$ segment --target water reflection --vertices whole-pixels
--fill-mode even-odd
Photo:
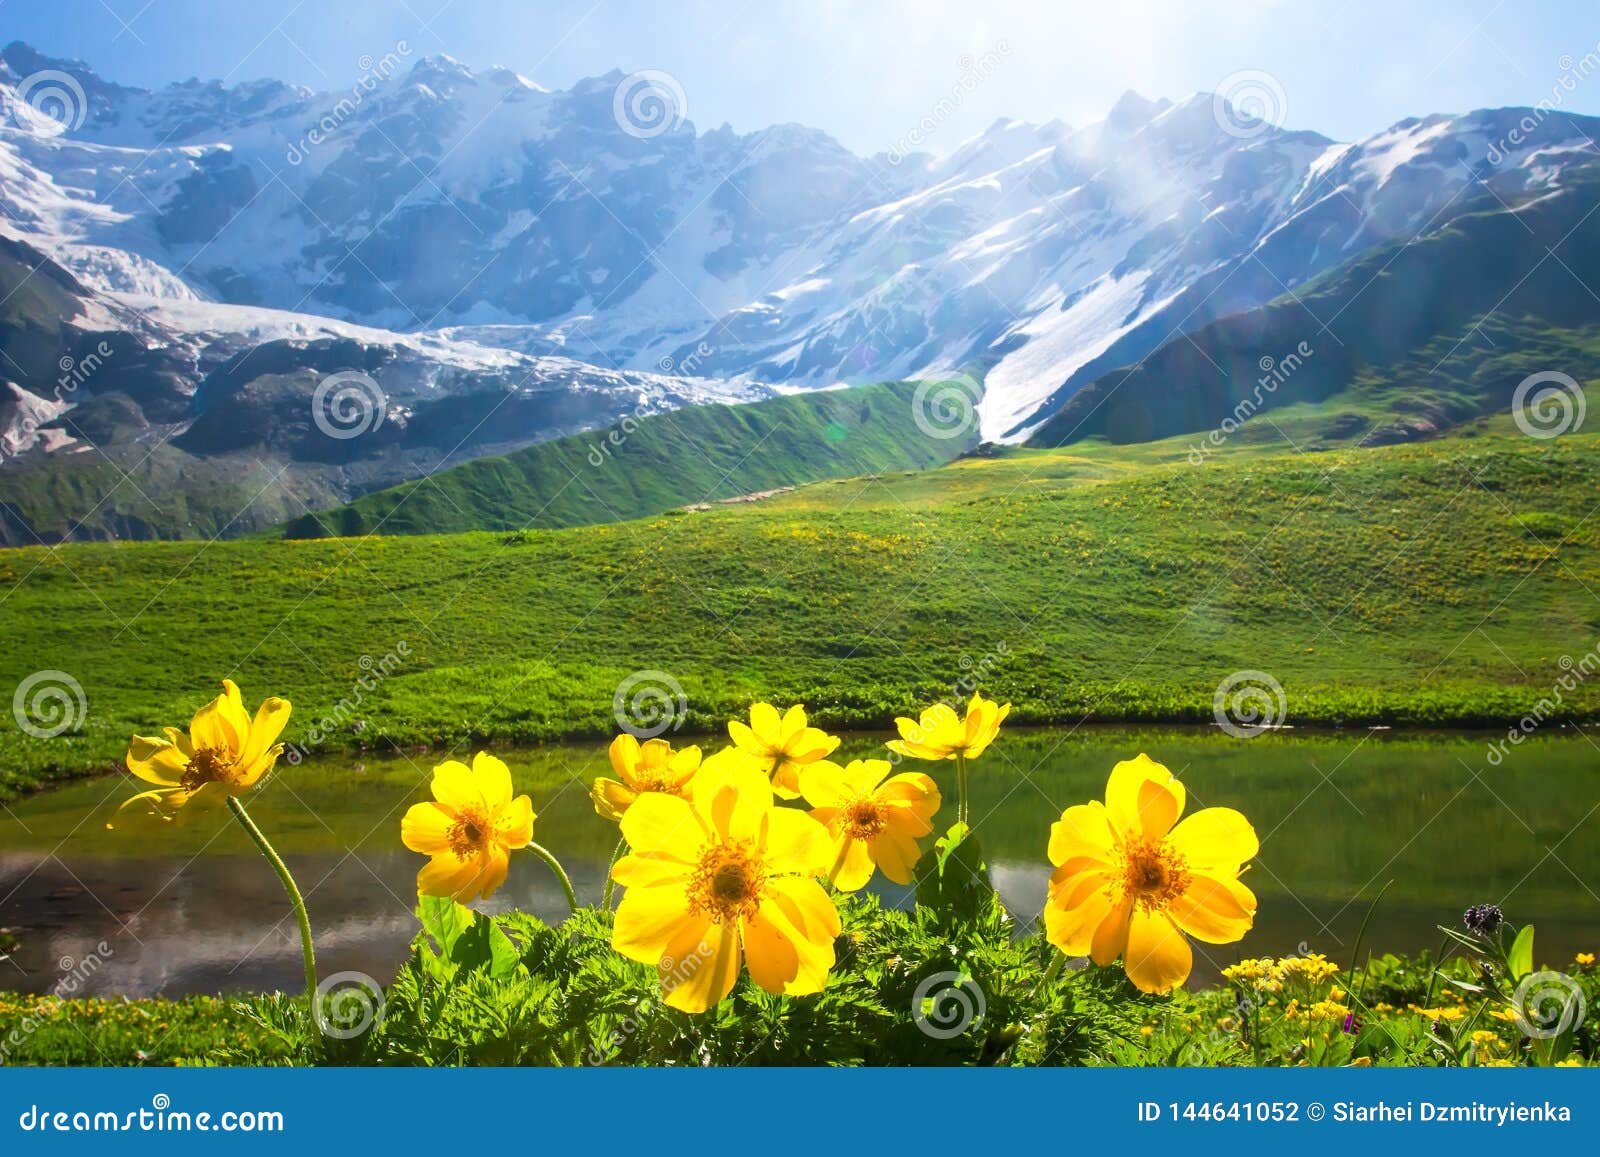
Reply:
[[[1196,954],[1199,981],[1241,954],[1295,952],[1302,945],[1346,959],[1369,899],[1387,879],[1395,882],[1373,921],[1368,943],[1384,951],[1437,946],[1436,923],[1454,921],[1468,902],[1499,901],[1516,920],[1537,922],[1541,958],[1556,965],[1600,944],[1600,900],[1592,880],[1600,852],[1595,748],[1582,738],[1542,740],[1496,770],[1483,764],[1483,739],[1471,736],[1281,735],[1246,742],[1182,730],[1095,730],[1073,733],[1014,731],[986,758],[975,780],[973,812],[1003,898],[1020,923],[1030,922],[1042,907],[1049,870],[1044,855],[1046,829],[1064,806],[1100,795],[1111,762],[1142,749],[1165,761],[1187,781],[1192,803],[1237,806],[1255,821],[1264,847],[1249,880],[1262,900],[1256,928],[1243,944]],[[45,992],[91,953],[103,959],[82,990],[131,996],[296,988],[301,974],[295,925],[274,875],[222,812],[154,832],[103,828],[131,784],[106,778],[25,800],[0,822],[0,923],[14,930],[22,948],[0,971],[0,987]],[[360,762],[322,761],[284,769],[250,805],[259,823],[273,834],[307,893],[323,973],[352,968],[387,981],[414,934],[414,880],[423,860],[398,846],[398,822],[405,805],[425,797],[431,756],[402,756]],[[537,839],[562,857],[583,902],[598,902],[617,830],[591,812],[586,786],[607,767],[602,745],[505,752],[519,788],[535,798]],[[486,908],[522,908],[554,921],[565,911],[560,889],[537,859],[517,856],[508,883]],[[853,736],[840,754],[871,755],[879,737]],[[884,884],[878,893],[889,903],[910,903],[909,890]]]

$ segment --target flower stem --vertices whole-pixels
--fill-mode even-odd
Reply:
[[[612,854],[608,864],[602,904],[603,909],[610,910],[612,906],[615,883],[611,871],[627,849],[627,842],[626,837],[619,837],[619,840]]]
[[[1064,953],[1058,950],[1053,955],[1052,961],[1034,989],[1035,996],[1049,987],[1059,976],[1065,963],[1066,957]]]
[[[315,1003],[318,984],[312,933],[305,901],[288,867],[250,817],[243,804],[237,797],[229,796],[227,802],[229,809],[276,872],[292,904],[298,919],[308,999]]]
[[[529,851],[545,862],[556,876],[561,884],[571,912],[575,914],[580,910],[570,878],[554,855],[538,843],[530,842],[527,846]]]
[[[957,752],[955,757],[957,766],[958,786],[958,822],[965,826],[969,824],[969,810],[967,792],[967,764],[966,755],[962,752]]]

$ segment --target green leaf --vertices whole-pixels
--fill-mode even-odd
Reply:
[[[455,941],[449,954],[452,961],[462,970],[468,972],[484,971],[492,980],[504,980],[511,976],[519,964],[519,953],[507,935],[491,917],[475,913],[473,922]]]
[[[459,938],[472,926],[476,913],[450,899],[430,896],[420,896],[416,913],[425,933],[434,943],[436,955],[441,958],[451,958]]]
[[[1531,973],[1533,966],[1533,946],[1534,928],[1532,924],[1521,927],[1507,955],[1507,964],[1513,980],[1520,980]]]
[[[994,904],[995,894],[977,837],[966,825],[957,823],[926,852],[916,865],[918,905],[957,919],[973,919]]]

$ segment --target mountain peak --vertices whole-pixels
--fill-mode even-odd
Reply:
[[[1130,88],[1120,96],[1106,117],[1106,125],[1118,131],[1127,132],[1137,129],[1172,106],[1165,98],[1150,100]]]

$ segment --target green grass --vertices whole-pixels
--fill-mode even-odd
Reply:
[[[633,419],[599,430],[546,442],[505,456],[480,459],[364,497],[339,509],[298,518],[288,525],[288,537],[310,538],[334,535],[452,533],[474,530],[548,529],[615,522],[658,514],[682,505],[715,502],[828,478],[934,466],[957,456],[973,438],[939,438],[917,426],[916,383],[888,383],[835,391],[787,396],[744,405],[710,405]]]
[[[1589,432],[1538,442],[1498,417],[1470,438],[1302,455],[1241,438],[1198,469],[1184,464],[1184,440],[1125,448],[1096,444],[962,460],[942,469],[817,484],[762,502],[570,530],[281,542],[83,544],[0,551],[0,598],[9,636],[0,660],[0,689],[44,669],[67,671],[84,687],[89,709],[79,729],[48,740],[20,734],[4,712],[0,791],[10,793],[117,763],[130,733],[182,722],[231,673],[252,700],[273,692],[296,702],[288,740],[357,697],[321,748],[533,741],[613,732],[612,693],[630,672],[664,671],[684,688],[692,730],[714,731],[756,697],[806,701],[829,726],[878,727],[972,678],[1016,704],[1017,722],[1210,720],[1216,685],[1238,669],[1266,670],[1285,687],[1291,723],[1499,724],[1526,712],[1600,635],[1600,521],[1590,517],[1600,486],[1600,447]],[[1600,693],[1580,685],[1558,711],[1564,717],[1596,715]],[[355,684],[385,654],[402,658],[373,690]]]

